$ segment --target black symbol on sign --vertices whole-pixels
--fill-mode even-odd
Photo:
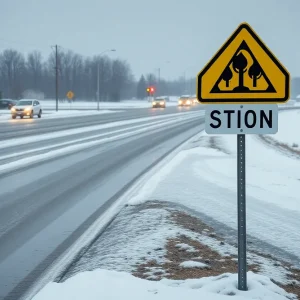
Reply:
[[[243,41],[228,64],[212,89],[210,93],[264,93],[277,92],[267,76],[255,57],[252,52],[247,45],[245,41]],[[226,83],[226,88],[231,87],[230,81],[233,77],[234,74],[232,70],[238,75],[238,86],[232,86],[232,90],[221,90],[219,87],[220,82],[223,81]],[[267,83],[267,87],[264,89],[257,89],[257,85],[260,78],[264,78],[265,82]],[[251,86],[245,86],[245,76],[249,76],[251,78],[252,84]],[[247,52],[251,57],[253,61],[251,67],[246,57],[242,52]]]

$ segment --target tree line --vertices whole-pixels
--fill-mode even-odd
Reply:
[[[85,57],[70,50],[63,50],[59,49],[57,58],[58,66],[58,87],[59,99],[65,99],[67,91],[72,90],[75,95],[75,99],[96,101],[97,93],[97,84],[98,66],[99,68],[99,96],[101,101],[117,101],[134,98],[145,99],[147,96],[146,89],[148,85],[155,85],[157,91],[157,95],[179,95],[183,93],[195,93],[195,79],[185,80],[183,77],[173,81],[167,81],[162,78],[158,80],[154,74],[149,74],[143,75],[136,81],[132,73],[131,67],[126,60],[118,59],[112,59],[107,56],[102,56],[96,55],[92,57]],[[40,51],[33,51],[25,57],[22,53],[14,49],[6,49],[0,55],[0,90],[3,98],[20,99],[33,94],[38,95],[42,98],[55,99],[55,77],[56,59],[55,52],[51,53],[48,58],[44,59]]]
[[[70,50],[65,51],[61,50],[58,53],[58,75],[59,99],[66,98],[66,94],[69,90],[73,91],[77,99],[92,99],[96,98],[97,84],[97,72],[99,63],[99,95],[102,100],[119,101],[127,88],[133,82],[133,78],[130,66],[125,60],[115,59],[113,60],[105,56],[84,57]],[[6,49],[0,55],[0,87],[3,97],[7,98],[18,99],[24,97],[25,92],[32,91],[43,94],[45,98],[55,98],[55,73],[56,61],[55,52],[51,53],[45,61],[43,58],[41,52],[37,51],[30,52],[26,58],[22,53],[12,49]]]
[[[156,77],[153,73],[149,73],[141,76],[139,80],[136,84],[136,98],[140,99],[144,99],[148,96],[146,90],[150,86],[154,86],[156,91],[155,94],[158,96],[178,96],[183,94],[187,94],[192,95],[196,94],[196,78],[186,79],[183,76],[178,78],[177,80],[169,81]]]

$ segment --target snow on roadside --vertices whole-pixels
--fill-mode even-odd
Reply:
[[[245,292],[237,289],[237,274],[224,274],[220,276],[198,279],[182,281],[177,281],[167,280],[160,282],[156,282],[139,279],[127,273],[99,269],[92,272],[84,272],[75,276],[62,284],[58,283],[50,283],[35,296],[32,300],[69,300],[73,299],[82,300],[96,300],[100,299],[118,300],[122,299],[139,300],[164,300],[168,299],[177,300],[185,299],[196,300],[202,299],[209,300],[224,300],[229,299],[228,296],[234,296],[235,300],[257,299],[258,300],[281,300],[292,299],[290,295],[273,283],[266,277],[249,272],[249,290]]]
[[[299,174],[300,162],[293,160],[278,153],[275,150],[266,148],[252,136],[247,136],[246,141],[247,194],[268,203],[274,204],[283,208],[300,212],[299,197],[298,193],[299,185]],[[217,186],[225,188],[234,192],[236,191],[236,180],[237,176],[236,165],[236,136],[219,136],[225,148],[232,154],[223,159],[213,158],[204,159],[204,162],[197,161],[194,165],[195,174],[200,178],[204,178]]]
[[[221,265],[231,259],[237,257],[237,250],[235,246],[225,242],[220,243],[220,238],[214,234],[213,230],[194,218],[181,213],[181,208],[173,204],[153,201],[136,206],[129,206],[123,209],[118,216],[95,243],[89,248],[85,255],[76,262],[68,272],[64,280],[76,274],[86,270],[105,269],[130,272],[144,278],[153,280],[165,277],[169,275],[168,267],[171,263],[175,266],[170,268],[171,272],[176,265],[187,260],[195,261],[209,265],[211,259],[219,260]],[[267,276],[280,283],[287,284],[291,282],[291,272],[283,267],[272,259],[248,252],[248,264],[260,269],[260,274]],[[192,230],[178,221],[178,215],[184,216],[188,224],[193,224]],[[211,266],[216,274],[222,272],[221,266],[216,268],[214,262]],[[170,249],[167,245],[170,241],[174,241],[174,248]],[[228,263],[232,265],[228,270],[236,270],[236,263]],[[146,273],[139,268],[146,264]],[[211,253],[207,253],[208,249],[212,249]],[[182,247],[186,243],[189,247]],[[186,237],[184,242],[181,237]],[[185,259],[183,255],[190,259]],[[209,248],[205,249],[202,245]]]
[[[143,108],[147,108],[151,107],[151,103],[146,100],[123,100],[125,101],[115,102],[99,102],[101,103],[99,105],[101,109],[120,109]],[[72,103],[64,102],[60,102],[59,104],[59,108],[62,109],[96,109],[97,107],[97,102],[87,101],[78,101],[76,100]],[[40,100],[41,104],[44,109],[55,109],[55,100]],[[169,102],[166,103],[166,106],[175,106],[177,105],[177,101],[176,97],[172,97]]]
[[[290,273],[278,264],[274,268],[274,260],[248,253],[248,263],[266,267],[258,275],[248,271],[248,292],[237,291],[237,275],[230,272],[222,271],[222,267],[215,267],[216,261],[209,255],[204,259],[188,251],[188,242],[176,243],[184,248],[177,247],[179,252],[172,258],[173,249],[166,249],[166,242],[181,236],[188,236],[190,242],[195,241],[204,255],[202,243],[218,251],[223,259],[219,259],[219,265],[222,266],[226,260],[230,262],[232,255],[236,254],[236,248],[228,244],[219,241],[209,233],[210,229],[203,227],[201,232],[189,230],[171,221],[169,217],[178,215],[177,207],[157,202],[153,202],[149,204],[145,203],[139,206],[127,206],[108,227],[104,233],[71,268],[67,276],[58,283],[49,283],[32,300],[65,299],[96,299],[100,298],[113,300],[126,299],[176,299],[177,295],[191,299],[199,299],[226,300],[230,294],[235,299],[258,299],[262,300],[285,299],[296,299],[293,295],[287,293],[271,281],[268,277],[278,282],[287,283],[287,277]],[[184,279],[174,280],[171,272],[175,272],[177,267],[179,274],[192,274],[197,270],[222,274],[209,277],[198,276],[190,277],[198,279]],[[135,277],[123,272],[134,272],[142,264],[147,264],[143,275],[134,273]],[[135,278],[136,277],[144,278],[160,282],[147,281]],[[149,283],[155,291],[149,294]],[[180,253],[191,259],[185,259],[177,255]],[[174,288],[162,292],[166,286]],[[232,262],[233,269],[236,270],[236,262]],[[189,294],[192,289],[196,294]],[[180,294],[183,287],[184,295]],[[110,277],[111,283],[106,281]],[[110,291],[113,285],[114,292]],[[116,292],[121,290],[121,295]],[[169,264],[170,270],[166,269]],[[128,280],[132,280],[132,285]],[[91,296],[89,291],[93,291]],[[195,222],[191,222],[196,226]]]
[[[294,148],[300,150],[300,136],[299,132],[300,124],[300,110],[291,110],[289,111],[283,111],[279,113],[279,129],[277,134],[273,135],[268,135],[272,138],[282,143],[288,144],[291,147],[296,147]]]
[[[147,184],[140,189],[139,193],[131,199],[130,204],[139,204],[150,199],[180,203],[204,214],[236,230],[237,226],[236,209],[237,174],[236,165],[236,135],[213,136],[202,133],[202,136],[195,137],[194,143],[190,145],[190,149],[181,152],[166,166],[158,173],[148,180]],[[246,139],[247,143],[246,163],[247,221],[248,234],[281,249],[290,255],[299,257],[300,237],[300,209],[299,200],[300,176],[300,161],[282,155],[274,149],[265,146],[253,136],[248,135]]]
[[[122,111],[109,110],[105,110],[103,109],[98,111],[96,110],[73,110],[53,111],[44,111],[42,115],[43,120],[44,119],[63,118],[73,117],[86,116],[98,115],[100,114],[115,113],[120,112]],[[3,121],[10,120],[11,118],[11,114],[9,110],[0,110],[0,122]],[[33,118],[37,118],[36,116]]]

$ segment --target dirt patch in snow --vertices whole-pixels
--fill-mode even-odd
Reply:
[[[218,236],[213,229],[206,224],[201,221],[200,219],[190,215],[182,211],[176,211],[171,214],[170,219],[178,225],[188,230],[206,235],[207,235],[220,241],[221,241],[225,240],[223,238]]]
[[[174,238],[167,239],[165,245],[166,253],[164,259],[164,263],[159,263],[154,259],[149,260],[145,259],[143,263],[137,265],[133,273],[134,276],[145,279],[156,281],[160,280],[164,278],[180,280],[206,277],[220,275],[224,273],[237,273],[238,267],[237,255],[230,253],[223,255],[206,244],[187,235],[182,234]],[[214,239],[217,244],[221,247],[226,247],[226,243],[223,238],[217,235],[212,228],[203,222],[198,218],[182,211],[171,209],[169,219],[172,223],[188,232],[197,234]],[[247,252],[270,261],[274,268],[283,268],[288,273],[289,283],[283,284],[271,278],[273,282],[287,291],[296,295],[300,298],[300,270],[295,269],[290,265],[273,258],[272,256],[253,251]],[[263,267],[260,263],[256,263],[248,259],[248,271],[252,271],[256,273],[263,273]],[[185,262],[195,262],[195,266],[185,267],[179,265]],[[197,267],[197,262],[207,265],[207,267]],[[152,207],[151,202],[148,202],[149,207]],[[167,205],[163,205],[165,209],[168,209]],[[158,205],[157,201],[153,206]],[[154,249],[157,251],[162,249]],[[223,252],[227,253],[225,249]]]
[[[227,272],[233,273],[237,273],[237,255],[232,255],[222,256],[216,251],[204,244],[185,235],[181,235],[176,238],[168,239],[165,246],[166,250],[165,263],[159,264],[154,260],[138,265],[136,270],[132,275],[142,278],[152,280],[159,280],[163,278],[181,280],[191,278],[197,278],[220,275]],[[213,229],[204,223],[199,219],[184,212],[180,211],[173,211],[170,216],[170,220],[179,226],[191,231],[194,232],[200,233],[218,240],[220,246],[225,245],[222,238],[216,235]],[[187,268],[180,266],[180,264],[187,261],[198,262],[208,265],[206,268],[191,267]],[[259,271],[259,267],[257,264],[248,265],[248,270],[255,272]],[[193,251],[188,251],[177,245],[185,245],[189,248],[193,248]]]

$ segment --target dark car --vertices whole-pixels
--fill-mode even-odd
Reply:
[[[165,108],[166,106],[166,99],[163,97],[159,97],[155,98],[152,102],[152,108]]]
[[[12,107],[16,105],[17,101],[15,101],[11,99],[0,99],[0,109],[11,109]]]

